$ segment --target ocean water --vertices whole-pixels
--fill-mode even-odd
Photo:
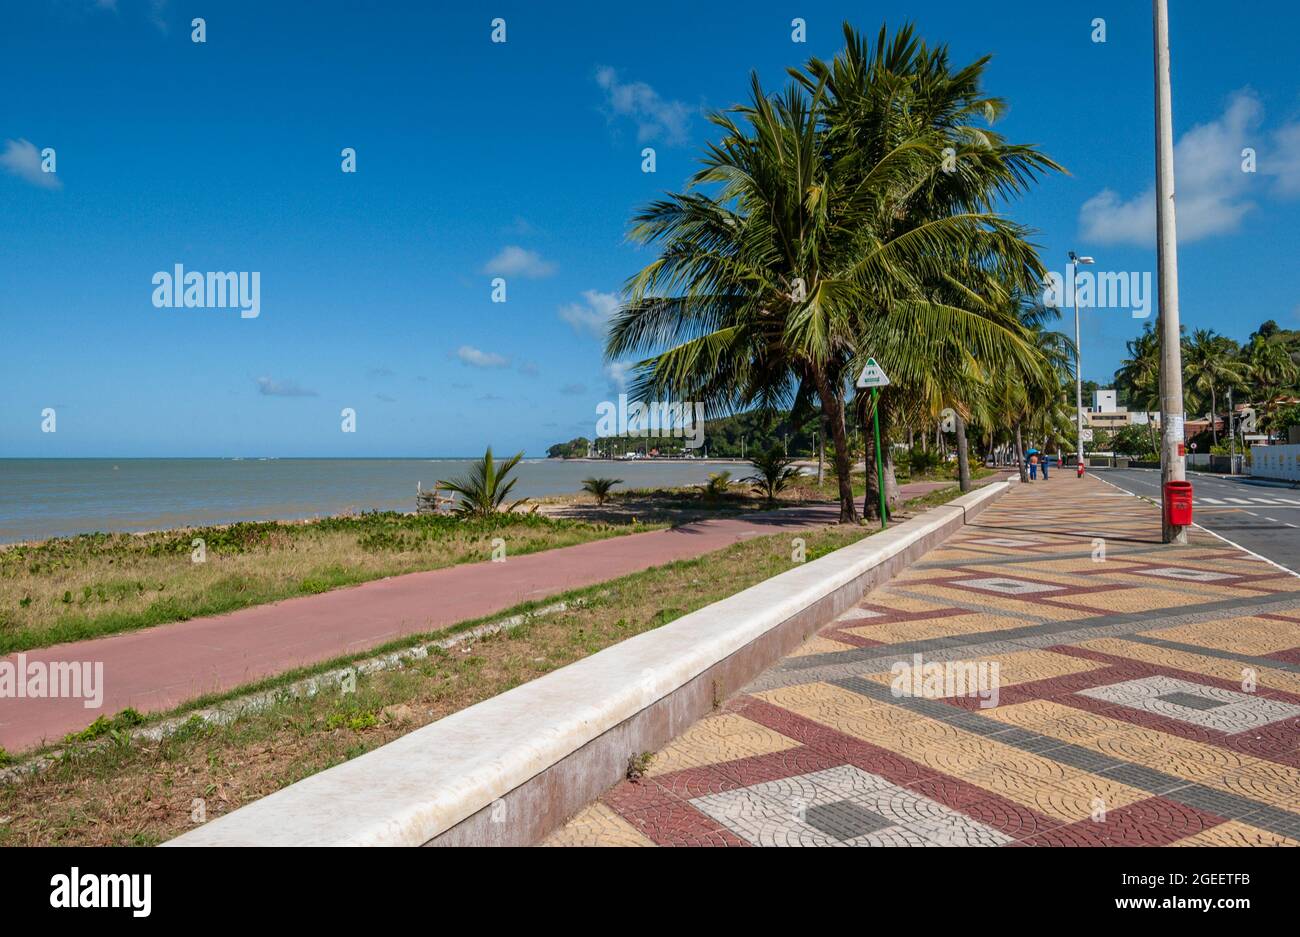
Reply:
[[[138,531],[249,520],[308,518],[361,510],[415,510],[417,482],[430,490],[438,480],[465,475],[470,460],[377,459],[0,459],[0,544],[98,531]],[[746,467],[699,461],[657,462],[572,462],[538,459],[521,461],[511,499],[577,492],[584,478],[594,475],[625,479],[625,488],[701,484],[711,472],[727,467],[738,477]]]

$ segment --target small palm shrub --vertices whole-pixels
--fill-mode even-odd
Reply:
[[[591,477],[583,481],[583,490],[593,495],[598,505],[603,505],[609,496],[614,485],[621,484],[624,480],[602,477]]]
[[[438,486],[460,495],[453,509],[454,513],[465,518],[480,518],[493,517],[498,513],[518,479],[513,477],[507,481],[507,477],[523,457],[522,451],[502,463],[495,462],[490,446],[483,458],[471,464],[468,474],[456,479],[438,481]],[[510,504],[507,513],[526,502],[526,498]]]
[[[764,495],[769,503],[775,503],[777,494],[789,487],[792,481],[800,474],[798,470],[792,467],[793,459],[785,455],[781,446],[777,445],[749,461],[755,470],[755,474],[748,476],[742,480],[752,483],[752,490],[756,493]]]
[[[933,473],[940,465],[942,460],[938,450],[928,450],[916,445],[910,451],[908,455],[908,463],[911,476],[923,476]]]
[[[728,470],[711,474],[708,477],[708,481],[701,486],[703,494],[706,499],[712,500],[727,494],[729,490],[731,474]]]

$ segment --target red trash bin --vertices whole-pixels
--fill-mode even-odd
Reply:
[[[1184,481],[1170,481],[1165,483],[1164,490],[1165,508],[1170,524],[1176,526],[1190,526],[1193,522],[1193,512],[1192,508],[1193,498],[1192,483]]]

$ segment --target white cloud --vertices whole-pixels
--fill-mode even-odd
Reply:
[[[35,145],[24,139],[6,141],[4,149],[0,154],[0,166],[27,182],[37,186],[53,189],[61,188],[61,184],[56,174],[42,171],[40,153]]]
[[[610,320],[621,304],[618,295],[594,290],[587,290],[582,293],[585,303],[571,303],[561,306],[558,312],[560,318],[571,325],[577,332],[586,332],[600,339],[605,337]]]
[[[627,389],[635,364],[631,362],[611,362],[605,366],[604,372],[612,387],[621,392]]]
[[[278,381],[268,377],[258,377],[256,381],[260,394],[268,396],[293,397],[311,397],[318,396],[317,391],[301,387],[294,380]]]
[[[468,345],[464,345],[457,350],[456,355],[465,365],[480,368],[503,368],[509,366],[509,360],[499,354],[486,352]]]
[[[596,71],[596,82],[605,92],[607,106],[612,116],[629,118],[637,124],[637,142],[661,141],[670,144],[680,144],[686,142],[691,109],[683,102],[663,99],[655,89],[645,82],[621,82],[614,68],[602,65]]]
[[[493,275],[518,276],[529,278],[540,278],[549,276],[555,272],[554,265],[546,261],[536,252],[514,245],[507,245],[483,267],[483,273]]]
[[[1278,196],[1286,198],[1300,197],[1300,122],[1286,124],[1273,134],[1273,145],[1261,167],[1261,172],[1276,178],[1275,191]]]
[[[1244,218],[1258,206],[1252,198],[1260,193],[1259,178],[1274,176],[1274,194],[1286,198],[1300,194],[1300,124],[1287,124],[1273,132],[1271,145],[1260,146],[1263,106],[1253,92],[1245,88],[1232,95],[1220,119],[1190,128],[1175,144],[1175,164],[1177,227],[1179,241],[1185,243],[1238,230]],[[1155,193],[1153,184],[1140,194],[1127,199],[1108,187],[1087,200],[1079,210],[1080,237],[1084,242],[1153,245],[1155,240]],[[1244,147],[1258,150],[1259,173],[1242,172]]]

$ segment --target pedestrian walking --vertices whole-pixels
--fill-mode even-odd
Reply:
[[[1036,480],[1039,461],[1039,456],[1035,453],[1030,456],[1029,461],[1029,475],[1030,481]]]
[[[1042,477],[1044,481],[1048,480],[1049,474],[1048,470],[1051,457],[1045,454],[1042,458]]]

